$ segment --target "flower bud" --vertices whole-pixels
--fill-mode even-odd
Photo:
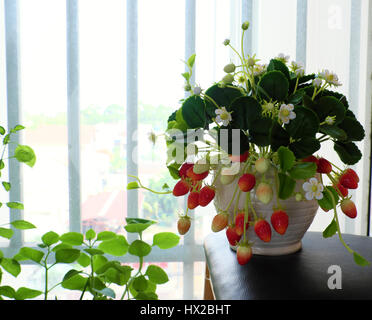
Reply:
[[[232,74],[228,74],[224,76],[222,80],[223,83],[226,84],[231,84],[234,80],[234,76]]]
[[[202,90],[198,85],[197,87],[195,87],[193,91],[195,95],[200,95]]]
[[[190,91],[192,89],[190,85],[188,84],[187,83],[184,87],[185,92],[186,91]]]
[[[232,73],[234,72],[236,68],[235,64],[231,63],[229,64],[224,67],[224,71],[227,73]]]
[[[245,21],[242,25],[242,29],[245,30],[247,30],[249,28],[250,24],[248,21]]]
[[[298,193],[295,194],[295,200],[298,201],[298,202],[303,200],[303,195],[302,194],[298,192]]]
[[[230,39],[225,39],[223,43],[226,47],[227,46],[230,44]]]

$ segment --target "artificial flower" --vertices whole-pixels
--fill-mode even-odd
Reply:
[[[281,120],[283,124],[288,124],[290,120],[292,120],[296,118],[296,115],[294,111],[293,112],[294,106],[291,104],[287,104],[289,105],[283,104],[282,104],[279,111],[279,119]]]
[[[305,194],[306,199],[309,200],[315,199],[319,200],[323,198],[323,193],[324,188],[321,182],[320,182],[315,178],[311,178],[309,181],[304,183],[303,185],[303,189],[306,193]]]
[[[319,78],[321,78],[323,79],[329,84],[337,87],[342,85],[339,81],[338,77],[335,73],[331,72],[330,71],[326,69],[319,73]]]
[[[230,122],[232,120],[231,113],[227,111],[225,107],[222,107],[218,109],[217,108],[215,112],[217,116],[216,118],[216,122],[218,123],[222,122],[223,126],[227,126]]]

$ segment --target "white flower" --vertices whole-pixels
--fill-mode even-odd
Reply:
[[[304,69],[304,68],[303,64],[299,63],[295,61],[292,61],[291,63],[291,67],[292,71],[295,71],[299,69]]]
[[[303,77],[305,73],[304,69],[303,68],[299,68],[294,71],[297,77]]]
[[[227,126],[232,119],[231,114],[231,113],[227,111],[225,107],[221,107],[220,109],[216,109],[215,114],[216,112],[217,117],[216,118],[217,123],[218,123],[222,122],[223,126]]]
[[[310,182],[305,182],[303,185],[303,189],[306,193],[305,194],[306,199],[309,200],[315,199],[319,200],[323,198],[323,194],[322,192],[324,188],[322,184],[315,178],[312,178],[308,181]]]
[[[322,80],[321,78],[317,78],[313,80],[312,83],[314,87],[319,88],[320,88],[322,84]]]
[[[287,104],[289,105],[283,104],[282,104],[279,111],[279,117],[281,121],[285,124],[288,124],[290,120],[292,120],[296,118],[296,115],[294,111],[293,112],[294,106],[291,104]]]
[[[263,64],[264,65],[259,64],[255,64],[254,67],[253,72],[254,70],[254,76],[258,76],[262,74],[264,72],[265,72],[267,65]]]
[[[196,86],[193,91],[195,95],[200,95],[202,91],[202,89],[198,86]]]
[[[332,85],[337,87],[342,85],[339,81],[338,77],[335,73],[331,72],[330,71],[326,69],[319,73],[319,78],[323,79],[328,83]]]
[[[282,61],[285,63],[287,63],[290,57],[291,56],[286,55],[282,53],[279,53],[277,57],[275,58]]]

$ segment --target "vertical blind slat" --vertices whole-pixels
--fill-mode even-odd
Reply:
[[[67,116],[68,138],[68,163],[69,185],[69,225],[70,231],[81,232],[81,203],[80,180],[80,100],[79,71],[79,53],[78,8],[78,0],[66,0],[67,52]]]
[[[297,8],[296,31],[296,61],[303,64],[306,69],[306,61],[307,39],[307,0],[297,0]]]
[[[4,4],[5,20],[6,52],[6,70],[7,92],[7,101],[8,127],[9,129],[21,123],[20,88],[20,58],[19,45],[20,41],[19,36],[19,0],[5,0]],[[18,201],[22,202],[22,197],[21,178],[22,174],[20,164],[16,161],[10,159],[9,164],[9,179],[12,184],[9,194],[9,201]],[[10,243],[10,247],[17,247],[23,245],[23,233],[19,230],[13,230],[15,231]],[[13,155],[16,145],[21,142],[19,134],[14,134],[11,140],[15,143],[10,143],[8,147],[9,155]],[[10,209],[10,221],[23,219],[23,211],[19,210]]]
[[[250,27],[249,28],[246,32],[246,36],[244,40],[244,51],[245,55],[252,55],[252,41],[253,15],[253,0],[242,0],[241,6],[242,4],[241,12],[243,13],[241,14],[242,18],[242,22],[248,21],[250,23]]]
[[[126,101],[126,117],[127,135],[126,139],[127,165],[127,173],[133,175],[138,176],[138,168],[137,161],[138,157],[137,146],[137,142],[134,134],[136,134],[138,129],[138,7],[137,0],[127,0],[127,5],[126,9],[127,13],[127,19],[126,32],[127,42],[126,83],[127,94]],[[127,192],[127,217],[138,217],[138,194],[137,190],[131,190],[131,192]],[[131,237],[133,235],[130,234],[127,236]]]

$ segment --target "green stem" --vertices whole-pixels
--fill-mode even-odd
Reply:
[[[258,219],[257,213],[256,212],[253,206],[251,201],[251,197],[250,192],[248,192],[247,197],[248,204],[252,211],[254,216],[254,220],[257,221]]]
[[[293,93],[294,95],[295,93],[297,90],[297,89],[299,82],[299,77],[297,77],[296,83]]]
[[[245,244],[246,240],[246,236],[245,227],[248,221],[248,214],[249,216],[248,208],[250,200],[250,193],[249,191],[246,195],[245,204],[245,210],[243,230],[244,230],[243,235],[243,241]]]

